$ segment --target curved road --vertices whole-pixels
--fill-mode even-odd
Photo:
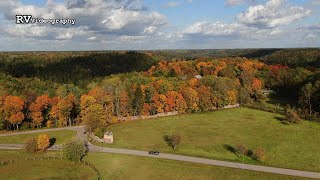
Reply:
[[[96,146],[88,142],[89,147],[89,151],[94,152],[112,153],[119,154],[123,154],[139,156],[166,159],[181,161],[196,163],[211,165],[241,169],[255,171],[270,173],[286,175],[320,179],[320,172],[316,172],[302,171],[290,169],[279,168],[263,166],[253,165],[224,161],[215,160],[195,157],[185,156],[172,154],[160,153],[161,154],[156,156],[154,155],[149,155],[147,151],[132,150],[126,149],[109,148]],[[52,129],[36,130],[32,131],[20,132],[5,134],[0,134],[0,136],[9,136],[21,134],[29,134],[33,133],[49,131],[66,130],[73,130],[77,131],[78,137],[86,141],[86,136],[84,133],[84,126],[74,126],[72,127],[58,128]],[[24,145],[18,144],[0,144],[0,149],[22,149]],[[49,148],[51,150],[59,150],[59,145],[55,145]]]

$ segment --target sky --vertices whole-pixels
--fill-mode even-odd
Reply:
[[[70,51],[93,50],[146,50],[169,49],[222,49],[245,48],[283,48],[306,47],[320,47],[320,0],[9,0],[0,0],[0,51]],[[75,25],[69,24],[42,24],[38,23],[16,24],[16,15],[30,15],[34,18],[53,19],[76,19]]]

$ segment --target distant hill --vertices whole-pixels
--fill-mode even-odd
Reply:
[[[245,57],[250,58],[257,59],[264,62],[268,64],[281,64],[286,65],[292,67],[308,67],[306,66],[320,67],[320,48],[300,48],[296,49],[216,49],[212,50],[208,49],[202,50],[168,50],[150,51],[159,58],[166,59],[176,59],[193,60],[202,57],[212,58],[231,57]]]
[[[47,80],[59,83],[73,83],[77,85],[81,84],[84,85],[91,82],[94,78],[104,77],[113,74],[124,73],[136,71],[146,71],[153,65],[156,63],[155,59],[145,53],[131,52],[31,52],[21,53],[13,52],[11,53],[4,53],[0,54],[0,72],[5,73],[17,78],[24,77],[36,77],[43,80]]]

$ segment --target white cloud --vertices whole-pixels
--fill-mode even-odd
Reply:
[[[174,1],[170,1],[166,3],[163,7],[168,8],[176,7],[182,4],[179,2]]]
[[[264,28],[273,28],[282,25],[287,25],[291,23],[304,18],[311,14],[311,10],[306,9],[302,7],[296,6],[291,6],[286,3],[286,0],[270,0],[263,5],[259,5],[251,6],[249,7],[246,12],[241,13],[237,16],[237,20],[241,23],[242,23],[248,26],[252,26]]]
[[[57,37],[47,34],[47,38],[62,39],[60,40],[71,39],[84,34],[84,32],[80,32],[77,28],[82,27],[81,31],[86,31],[88,35],[94,33],[92,36],[102,35],[107,36],[120,36],[124,35],[129,36],[140,36],[145,33],[154,33],[167,25],[167,20],[165,16],[159,13],[151,11],[152,12],[147,11],[141,0],[97,0],[93,1],[85,0],[70,0],[65,3],[58,3],[52,0],[50,0],[43,6],[29,5],[25,5],[18,1],[14,1],[7,3],[0,2],[0,8],[7,10],[3,12],[6,18],[14,23],[15,15],[18,14],[29,14],[36,18],[45,18],[49,19],[62,18],[76,18],[76,26],[54,26],[49,32],[59,29],[60,33],[56,31]],[[47,25],[38,25],[28,26],[20,25],[24,27],[13,26],[19,28],[16,30],[6,30],[8,35],[15,36],[23,35],[23,37],[34,37],[45,29],[49,29]],[[34,28],[35,32],[31,32],[32,35],[25,35],[30,32],[24,32],[25,27],[30,27]],[[41,36],[45,36],[44,32]],[[66,34],[61,34],[62,32]]]
[[[93,41],[97,39],[96,36],[92,36],[92,37],[87,38],[87,40]]]
[[[225,4],[229,6],[234,6],[243,4],[249,1],[247,0],[225,0]]]
[[[240,24],[235,23],[231,24],[227,24],[220,22],[211,23],[207,22],[198,22],[187,28],[182,32],[185,34],[194,35],[213,36],[227,36],[240,34],[248,28]]]
[[[158,28],[154,26],[150,26],[145,28],[143,33],[148,34],[154,34],[157,29]]]
[[[38,26],[33,24],[30,24],[26,25],[9,25],[5,27],[3,26],[1,27],[2,31],[8,35],[13,37],[26,38],[38,39],[57,40],[69,40],[75,37],[81,38],[82,37],[86,37],[90,35],[91,33],[87,31],[87,27],[79,26],[81,27],[69,28],[56,27],[49,25],[51,26]]]
[[[318,36],[315,34],[309,33],[311,34],[307,34],[304,38],[308,40],[314,40],[318,39]]]
[[[120,36],[118,39],[124,42],[136,42],[144,39],[146,37],[144,36],[130,36],[122,35],[124,36]]]
[[[320,40],[320,23],[313,25],[309,25],[301,26],[298,28],[296,29],[300,32],[305,34],[304,39],[311,40]]]
[[[256,40],[271,39],[283,35],[284,31],[278,28],[270,29],[261,29],[253,27],[248,27],[242,24],[236,23],[231,23],[229,24],[221,22],[216,22],[212,23],[206,22],[198,22],[188,27],[184,30],[182,31],[182,35],[187,38],[195,39],[198,38],[205,40],[207,39],[205,38],[219,38],[239,40],[241,39],[244,40],[251,40],[258,39]]]

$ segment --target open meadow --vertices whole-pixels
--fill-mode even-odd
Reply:
[[[221,110],[217,111],[174,116],[148,120],[141,120],[117,124],[108,127],[114,134],[114,144],[102,146],[143,150],[156,150],[163,152],[203,157],[222,160],[241,162],[243,161],[242,157],[238,157],[232,150],[237,144],[242,144],[250,150],[260,147],[266,149],[266,158],[264,162],[259,162],[247,157],[243,160],[247,163],[304,170],[316,171],[320,171],[320,137],[320,124],[313,122],[304,121],[298,124],[285,125],[281,123],[282,115],[246,108],[237,108],[239,109]],[[181,142],[174,151],[164,140],[164,136],[177,132],[181,137]]]
[[[22,144],[26,143],[27,140],[31,138],[36,138],[41,134],[47,134],[49,137],[52,144],[62,144],[76,135],[76,131],[68,130],[61,130],[57,131],[52,131],[36,133],[28,134],[15,135],[11,136],[6,136],[0,137],[0,144]]]
[[[122,155],[99,153],[90,153],[83,159],[95,165],[99,171],[101,179],[163,179],[233,179],[255,179],[259,180],[264,179],[304,179],[302,178],[264,173],[228,168],[205,165],[183,162],[142,157],[126,155]],[[48,152],[45,154],[30,155],[22,151],[14,151],[0,150],[0,161],[5,160],[15,160],[15,162],[11,164],[0,165],[0,169],[1,177],[6,177],[6,179],[89,179],[95,179],[97,176],[94,171],[83,165],[78,163],[61,160],[25,160],[25,157],[37,157],[60,156],[60,154],[56,152]]]

